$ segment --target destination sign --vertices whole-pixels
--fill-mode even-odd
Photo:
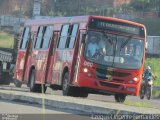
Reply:
[[[136,35],[140,36],[144,36],[144,30],[143,28],[138,26],[134,26],[134,25],[121,22],[114,21],[108,20],[96,19],[92,19],[89,24],[89,28],[96,29],[100,29],[113,31],[127,33]]]

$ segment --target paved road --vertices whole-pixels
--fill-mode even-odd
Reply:
[[[0,100],[0,119],[3,120],[7,120],[5,119],[7,116],[8,120],[9,120],[9,117],[14,118],[15,118],[15,120],[37,120],[35,119],[42,120],[50,120],[48,119],[57,120],[87,120],[91,120],[91,117],[89,116],[81,116],[76,114],[80,114],[81,113],[76,113],[73,111],[66,111],[53,108],[48,108],[50,107],[45,108],[41,106],[37,105],[20,103],[17,102],[5,101]],[[18,119],[17,118],[18,116]]]
[[[132,96],[127,96],[127,100],[126,98],[127,103],[129,103],[129,104],[133,102],[137,102],[137,104],[145,103],[148,107],[160,109],[160,99],[154,99],[148,100],[146,99],[142,100],[138,97]],[[111,102],[113,103],[114,101],[115,103],[114,96],[110,96],[100,95],[89,94],[88,98],[86,99],[90,99],[98,101]],[[25,86],[27,85],[23,85],[22,88],[17,88],[12,84],[9,86],[5,86],[1,87],[0,85],[0,89],[9,89],[22,91],[29,92],[29,88],[27,87]],[[62,95],[62,91],[58,90],[60,91],[55,91],[51,90],[53,89],[47,88],[46,94]]]
[[[126,101],[126,104],[131,104],[133,101],[133,103],[136,102],[136,104],[142,104],[140,103],[146,104],[143,106],[148,106],[148,107],[160,109],[160,99],[155,99],[147,100],[145,97],[142,101],[139,97],[133,96],[127,96],[126,99],[127,103]],[[114,96],[100,95],[93,94],[89,94],[88,98],[86,99],[89,99],[98,101],[109,102],[113,102],[111,103],[115,102]],[[60,91],[54,91],[50,89],[48,89],[46,93],[49,94],[51,94],[62,95],[62,91],[58,90]]]
[[[42,106],[27,104],[8,101],[0,101],[0,114],[9,114],[7,113],[12,114],[67,114],[66,112],[62,112],[54,110],[47,109]]]

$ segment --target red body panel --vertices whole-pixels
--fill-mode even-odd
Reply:
[[[18,51],[16,66],[14,78],[21,81],[23,80],[23,75],[25,71],[24,68],[25,70],[26,58],[26,51],[24,50],[20,51]]]
[[[127,77],[117,77],[116,75],[112,75],[112,79],[108,79],[104,80],[97,79],[96,74],[96,68],[98,68],[97,65],[93,64],[92,68],[84,63],[89,61],[84,60],[83,56],[82,58],[77,79],[74,82],[80,87],[84,87],[98,90],[102,90],[107,91],[113,93],[122,93],[126,94],[133,95],[137,96],[139,92],[139,88],[141,83],[143,67],[138,70],[128,70],[115,68],[115,69],[109,71],[125,74],[125,73],[130,75],[126,76]],[[129,82],[131,79],[132,81],[134,77],[137,77],[138,79],[139,80],[135,83],[130,84]],[[83,72],[83,68],[87,68],[88,70],[88,72],[86,73]],[[135,91],[133,92],[126,89],[130,89],[128,88],[135,89]],[[88,73],[92,75],[90,76],[88,76]],[[107,72],[107,67],[106,70]]]

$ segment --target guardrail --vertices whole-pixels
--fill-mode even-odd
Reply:
[[[12,53],[6,52],[0,50],[0,61],[5,62],[11,62],[12,60]]]
[[[14,16],[10,15],[4,15],[0,16],[0,26],[13,27],[18,24],[24,23],[25,21],[25,19],[23,18],[18,18]]]

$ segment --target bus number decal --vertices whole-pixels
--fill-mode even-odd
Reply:
[[[93,67],[93,63],[85,61],[84,62],[84,66],[91,67]]]

